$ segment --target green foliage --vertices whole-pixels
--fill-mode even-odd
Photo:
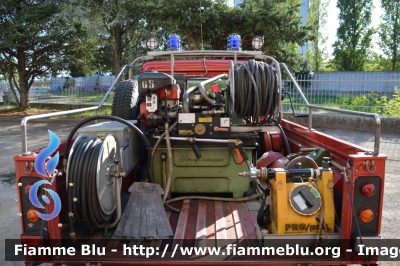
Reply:
[[[183,48],[189,50],[194,50],[203,48],[210,49],[209,40],[215,39],[221,45],[222,38],[227,29],[226,24],[230,23],[226,12],[229,8],[224,0],[211,1],[213,0],[205,0],[201,1],[201,7],[199,1],[187,0],[173,0],[169,1],[163,0],[153,0],[147,2],[145,8],[145,19],[148,24],[149,30],[156,32],[165,38],[171,34],[178,34],[181,38]],[[166,42],[163,42],[163,48],[166,48]],[[222,43],[226,45],[226,39]]]
[[[148,29],[160,36],[165,48],[165,37],[173,33],[180,34],[183,48],[190,50],[203,48],[207,50],[225,50],[229,34],[236,33],[242,36],[242,50],[251,50],[251,40],[256,35],[264,36],[265,43],[262,51],[266,54],[272,55],[280,61],[286,61],[291,67],[299,65],[300,59],[297,50],[297,44],[303,44],[308,38],[309,27],[300,27],[301,21],[299,14],[299,2],[282,0],[270,1],[245,0],[240,7],[231,7],[223,0],[201,0],[201,20],[200,17],[200,2],[191,0],[151,0],[146,3],[144,11]]]
[[[352,110],[361,111],[365,111],[365,109],[368,109],[368,112],[377,113],[383,113],[384,108],[386,105],[388,101],[386,96],[381,96],[377,93],[373,92],[370,92],[360,96],[349,97],[347,103],[350,104],[349,109]],[[345,105],[346,103],[345,96],[344,98],[343,96],[342,100]]]
[[[109,55],[105,58],[108,60],[104,63],[104,57],[101,48],[103,47],[101,40],[97,36],[89,34],[87,30],[82,29],[82,35],[80,38],[72,39],[68,44],[68,48],[64,56],[57,56],[54,60],[54,66],[52,70],[52,76],[57,76],[57,70],[61,69],[64,71],[68,71],[70,76],[74,77],[91,76],[96,73],[111,72],[110,65],[113,65]]]
[[[356,96],[351,99],[350,104],[354,106],[356,106],[356,111],[358,108],[358,106],[369,106],[370,102],[368,98],[367,99],[366,95],[361,95],[363,96]]]
[[[347,105],[351,103],[351,101],[350,97],[340,96],[338,96],[337,99],[337,103],[341,105]]]
[[[382,96],[375,92],[370,92],[363,95],[357,96],[320,96],[322,95],[308,97],[309,102],[313,104],[320,105],[328,107],[359,111],[374,113],[381,115],[387,116],[400,117],[400,89],[396,86],[394,89],[394,93],[390,100],[385,96]],[[302,104],[296,104],[295,109],[301,111],[306,111],[307,107]],[[297,95],[292,97],[294,103],[302,103],[302,99]],[[284,107],[285,109],[289,108],[289,99],[285,98],[283,101]]]
[[[374,30],[370,28],[372,9],[373,7],[372,0],[337,0],[337,6],[340,10],[339,17],[339,27],[337,30],[337,41],[333,44],[334,50],[334,63],[336,70],[343,71],[361,71],[365,69],[365,64],[367,52],[371,47],[371,41]]]
[[[394,89],[394,91],[393,98],[384,104],[385,108],[385,113],[392,116],[399,117],[400,117],[400,90],[398,86],[397,85]]]
[[[143,9],[144,1],[138,0],[113,0],[109,1],[87,0],[69,0],[69,4],[63,11],[62,16],[68,18],[71,22],[79,23],[87,34],[86,37],[75,41],[70,44],[70,52],[69,57],[65,59],[70,67],[71,74],[81,72],[87,75],[96,72],[102,73],[107,72],[113,72],[116,76],[120,71],[122,66],[144,52],[144,48],[143,44],[146,38],[147,33],[143,15]],[[82,65],[81,69],[74,68],[74,65]]]
[[[320,71],[323,64],[328,58],[328,54],[326,46],[327,39],[327,35],[322,32],[322,29],[326,26],[327,13],[327,9],[329,2],[328,0],[311,0],[308,15],[308,24],[311,30],[311,40],[309,43],[309,48],[306,55],[310,61],[312,66],[312,70],[316,71]]]
[[[391,69],[391,64],[390,59],[387,58],[375,52],[374,52],[370,54],[369,54],[366,61],[365,68],[366,71],[390,71]]]
[[[380,39],[379,44],[383,52],[387,57],[390,61],[390,70],[395,71],[400,69],[399,55],[400,53],[399,43],[400,39],[400,2],[397,0],[381,0],[381,4],[384,11],[384,13],[381,18],[383,23],[380,23],[378,31]]]
[[[34,1],[24,0],[5,0],[0,6],[0,53],[1,63],[6,64],[7,68],[7,72],[11,78],[9,83],[13,83],[19,91],[21,96],[21,104],[23,108],[29,108],[28,93],[30,87],[34,79],[40,77],[47,75],[54,66],[54,58],[63,56],[66,52],[66,45],[71,38],[76,38],[80,36],[79,28],[69,24],[59,16],[62,5],[59,1],[51,0],[38,0]],[[18,74],[18,82],[17,84],[14,74]]]

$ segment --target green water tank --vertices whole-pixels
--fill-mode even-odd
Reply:
[[[238,173],[243,172],[247,172],[248,168],[245,162],[241,164],[236,164],[233,159],[229,147],[221,147],[198,146],[202,157],[198,160],[190,146],[172,146],[173,166],[172,178],[170,188],[170,193],[199,193],[207,195],[207,193],[232,193],[234,198],[238,198],[243,197],[243,193],[248,191],[250,183],[249,178],[239,177]],[[165,166],[165,172],[168,173],[169,165],[167,159],[163,162],[162,157],[167,155],[167,148],[160,146],[155,153],[153,164],[153,175],[155,182],[159,184],[163,187],[163,163]],[[244,147],[249,158],[252,158],[253,147]]]

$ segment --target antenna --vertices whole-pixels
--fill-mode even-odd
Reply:
[[[200,15],[201,29],[201,50],[205,50],[203,48],[203,40],[202,25],[202,18],[201,14],[202,8],[203,8],[201,4],[201,0],[199,0],[200,4]]]

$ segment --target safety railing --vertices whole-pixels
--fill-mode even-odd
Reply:
[[[310,104],[304,94],[302,90],[298,84],[296,80],[291,73],[285,63],[279,63],[285,71],[307,107],[308,107],[308,129],[312,129],[312,109],[318,109],[333,112],[346,114],[367,117],[374,119],[376,126],[375,135],[374,150],[366,153],[369,154],[375,155],[379,154],[380,139],[381,119],[378,114],[349,110],[326,107],[318,105]]]

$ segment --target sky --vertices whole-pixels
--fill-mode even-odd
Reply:
[[[327,22],[325,26],[325,31],[328,37],[327,46],[328,53],[332,56],[333,50],[332,45],[336,39],[336,31],[339,26],[338,17],[339,13],[339,9],[335,7],[337,0],[331,0],[328,7],[328,15]],[[372,13],[372,18],[371,27],[377,28],[380,22],[380,18],[383,14],[383,10],[381,9],[380,0],[373,0],[373,4],[375,7]],[[374,47],[373,50],[379,53],[380,50],[374,39],[373,42]]]

